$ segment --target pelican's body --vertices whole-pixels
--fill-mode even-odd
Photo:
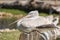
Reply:
[[[29,14],[27,16],[21,19],[17,22],[17,27],[18,27],[18,29],[20,29],[25,31],[25,30],[29,30],[29,31],[37,27],[40,27],[41,26],[44,27],[42,25],[54,24],[55,25],[54,22],[52,22],[53,21],[53,16],[48,16],[48,17],[39,16],[38,11],[31,11],[31,12],[29,12]],[[45,27],[45,26],[44,26]]]

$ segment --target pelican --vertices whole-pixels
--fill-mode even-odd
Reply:
[[[54,17],[49,16],[51,17],[48,16],[47,18],[42,16],[39,16],[39,14],[37,10],[33,11],[32,11],[28,13],[28,15],[19,20],[18,20],[17,24],[17,28],[20,30],[24,30],[23,31],[29,30],[29,31],[38,27],[44,27],[42,28],[46,27],[46,25],[51,24],[52,24],[53,18]],[[51,26],[54,27],[56,26]],[[52,18],[52,19],[51,20],[51,18]],[[45,26],[43,26],[43,25],[44,25]],[[49,26],[47,26],[47,27],[48,27]]]
[[[23,18],[18,20],[17,24],[17,28],[22,31],[28,33],[26,32],[31,32],[29,31],[36,29],[34,28],[39,28],[44,27],[42,28],[47,27],[51,26],[50,27],[52,26],[53,28],[52,23],[54,26],[55,27],[56,27],[58,22],[59,18],[57,17],[53,19],[53,16],[43,17],[44,16],[39,16],[39,15],[38,11],[32,11],[30,12],[29,12],[27,16],[23,17]],[[46,31],[42,33],[40,33],[43,38],[44,38],[44,40],[56,39],[58,35],[59,37],[60,33],[58,29],[57,28],[55,29]],[[59,26],[58,28],[60,29]],[[29,38],[29,35],[28,36]]]

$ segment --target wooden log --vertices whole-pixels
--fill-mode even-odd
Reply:
[[[24,33],[23,31],[20,35],[19,40],[55,40],[56,35],[57,36],[55,32],[54,33],[54,28],[53,30],[51,29],[47,30],[49,29],[46,29],[42,30],[44,29],[40,29],[38,30],[34,30],[29,33]],[[45,34],[46,33],[48,34]],[[47,35],[48,35],[48,36],[47,37]]]

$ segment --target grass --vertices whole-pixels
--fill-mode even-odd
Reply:
[[[0,40],[19,40],[20,31],[19,33],[19,31],[15,31],[13,32],[0,32]]]
[[[60,38],[57,38],[57,40],[60,40]]]
[[[0,12],[4,12],[11,13],[15,15],[23,14],[24,16],[26,13],[26,12],[21,10],[15,9],[2,9],[1,7]]]
[[[41,13],[38,15],[43,16],[48,16],[48,14],[46,13]]]

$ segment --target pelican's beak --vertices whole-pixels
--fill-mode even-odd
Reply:
[[[31,15],[27,15],[26,18],[28,18],[33,17]]]

